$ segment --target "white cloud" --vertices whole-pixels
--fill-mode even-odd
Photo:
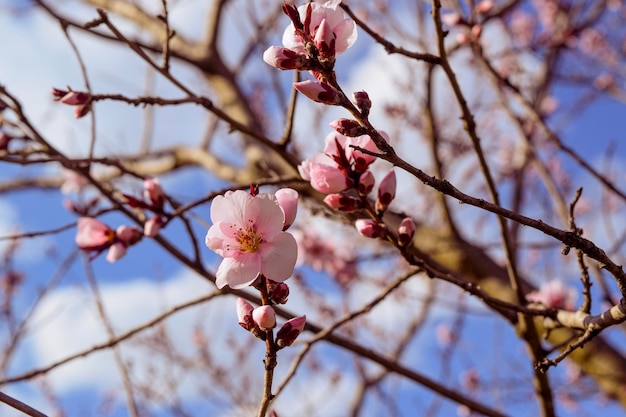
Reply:
[[[33,366],[43,366],[109,339],[96,310],[91,294],[86,288],[68,287],[56,290],[45,299],[37,310],[32,322],[33,333],[30,337],[28,346],[33,356]],[[119,334],[150,319],[169,307],[212,291],[212,287],[197,276],[190,273],[184,273],[161,284],[145,279],[137,279],[119,283],[100,285],[100,291],[104,306],[115,330]],[[57,390],[66,391],[81,387],[89,387],[101,390],[111,389],[119,383],[118,372],[110,352],[94,354],[55,369],[48,375]],[[167,322],[169,332],[174,340],[188,340],[196,321],[193,309],[173,315]],[[122,344],[123,356],[127,359],[132,358],[133,369],[145,370],[151,359],[141,352],[131,342]],[[224,300],[215,300],[210,303],[212,308],[224,308]],[[234,316],[234,308],[228,308],[227,316]]]

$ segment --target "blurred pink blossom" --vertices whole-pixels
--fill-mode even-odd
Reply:
[[[215,197],[211,206],[211,219],[213,223],[206,235],[206,245],[224,258],[216,273],[216,285],[221,288],[227,285],[233,288],[242,288],[252,283],[259,273],[274,281],[281,282],[289,278],[293,272],[297,256],[297,243],[292,235],[282,231],[285,217],[274,195],[262,193],[254,197],[244,191],[228,191],[224,196]]]
[[[88,217],[82,217],[77,220],[77,233],[75,239],[75,241],[79,248],[86,251],[100,251],[107,248],[113,244],[115,237],[115,232],[104,223],[94,218]]]
[[[563,309],[568,310],[574,310],[577,293],[575,289],[564,285],[562,281],[558,280],[553,280],[543,284],[542,283],[539,289],[528,294],[526,296],[527,301],[531,302],[540,303],[549,308]]]

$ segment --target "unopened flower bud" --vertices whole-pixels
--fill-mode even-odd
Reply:
[[[148,177],[144,179],[144,197],[151,202],[154,208],[158,210],[162,209],[165,202],[165,195],[161,186],[157,178]]]
[[[268,330],[274,328],[276,325],[276,317],[274,309],[268,305],[264,305],[254,309],[252,312],[252,317],[255,323],[263,330]]]
[[[401,222],[398,228],[398,242],[401,246],[405,246],[412,242],[415,232],[416,226],[412,218],[406,216]]]
[[[355,221],[355,226],[358,232],[363,236],[371,238],[378,238],[384,236],[386,232],[386,227],[382,225],[371,219],[359,219]]]
[[[334,128],[337,132],[343,135],[350,137],[356,137],[361,136],[366,134],[366,129],[363,127],[355,120],[343,118],[340,118],[330,123],[330,126]]]
[[[286,304],[289,294],[289,288],[287,284],[283,282],[279,283],[274,283],[270,288],[269,292],[269,296],[272,302],[276,304]]]
[[[334,62],[335,54],[335,36],[326,18],[323,18],[319,25],[314,38],[314,43],[319,53],[319,57],[321,61],[325,61]]]
[[[238,320],[239,324],[246,330],[251,330],[255,325],[252,315],[254,308],[249,302],[241,298],[238,298],[236,304],[236,308]]]
[[[324,198],[324,202],[330,207],[336,210],[345,212],[349,212],[357,210],[361,207],[361,202],[356,198],[339,193],[329,194]]]
[[[122,258],[126,253],[127,249],[126,245],[121,242],[117,242],[110,246],[110,247],[107,253],[106,258],[107,261],[112,263]]]
[[[148,237],[152,237],[156,236],[164,224],[163,219],[159,216],[154,216],[146,221],[144,225],[144,236]]]
[[[477,25],[472,26],[471,31],[471,33],[474,39],[478,39],[480,36],[482,32],[482,26],[477,24]]]
[[[298,91],[310,99],[317,102],[330,105],[337,105],[341,103],[341,93],[326,83],[309,80],[293,83],[293,87]]]
[[[357,190],[360,196],[367,196],[372,190],[375,184],[375,180],[374,176],[371,171],[367,170],[360,175]]]
[[[388,174],[384,177],[379,186],[378,191],[378,197],[375,204],[377,213],[381,213],[384,212],[395,197],[396,187],[396,179],[395,172],[392,168]]]
[[[286,322],[277,333],[276,338],[276,344],[279,348],[283,348],[292,345],[296,339],[302,332],[306,323],[306,316],[295,317]]]
[[[138,228],[131,226],[121,225],[116,229],[115,233],[117,239],[121,242],[127,247],[132,245],[138,242],[142,239],[142,234]]]
[[[367,92],[363,91],[360,91],[353,93],[354,102],[361,112],[362,116],[368,116],[372,105],[371,101]]]
[[[482,0],[476,5],[475,9],[477,13],[481,14],[485,14],[492,10],[494,5],[493,0]]]
[[[53,101],[58,101],[68,94],[68,91],[54,88],[52,90]]]
[[[295,219],[297,213],[298,199],[298,192],[290,188],[284,188],[276,191],[275,195],[278,203],[282,210],[284,214],[284,222],[283,231],[288,229],[291,225]]]
[[[88,114],[91,110],[91,103],[87,103],[85,104],[76,106],[74,110],[74,117],[77,119],[81,118]]]
[[[290,49],[276,46],[270,46],[263,54],[263,60],[268,64],[276,68],[283,70],[298,70],[302,71],[311,69],[311,63],[305,55],[296,52]]]
[[[90,100],[90,96],[87,92],[71,91],[59,99],[59,102],[68,105],[82,105],[88,103]],[[53,94],[54,96],[54,89]]]

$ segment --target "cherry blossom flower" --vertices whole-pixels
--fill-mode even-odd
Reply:
[[[340,0],[332,0],[324,3],[316,2],[310,3],[311,7],[311,16],[309,27],[304,30],[310,34],[312,39],[317,38],[326,43],[332,42],[329,38],[331,33],[334,40],[334,47],[335,55],[339,55],[344,52],[355,43],[358,34],[354,20],[344,18],[344,12],[339,8]],[[298,53],[305,54],[304,40],[296,31],[292,22],[284,32],[282,40],[284,46]],[[303,5],[298,8],[301,22],[305,22],[306,18],[308,5]],[[326,32],[319,36],[316,36],[321,27]]]
[[[144,179],[144,197],[148,200],[152,202],[154,208],[158,209],[162,209],[165,202],[165,195],[161,186],[157,178],[148,177]]]
[[[246,330],[250,330],[254,325],[252,314],[254,307],[247,301],[241,298],[238,298],[236,304],[236,310],[239,324]]]
[[[224,196],[219,196],[214,199],[211,208],[211,219],[213,224],[207,233],[205,242],[208,247],[224,258],[216,273],[216,284],[220,289],[227,285],[233,288],[242,288],[252,283],[259,273],[274,281],[281,282],[289,278],[293,272],[297,256],[297,245],[293,236],[283,231],[285,216],[274,195],[262,193],[254,197],[244,191],[228,191]]]
[[[526,299],[530,302],[540,303],[549,308],[563,309],[570,310],[574,310],[576,297],[577,294],[575,289],[564,285],[562,281],[558,280],[552,280],[552,281],[542,284],[539,289],[526,295]]]

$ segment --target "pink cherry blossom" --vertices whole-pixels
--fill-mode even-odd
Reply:
[[[542,284],[539,289],[526,295],[526,299],[530,302],[540,303],[549,308],[553,308],[570,310],[574,310],[576,297],[577,294],[575,289],[564,285],[562,281],[558,280],[552,280],[552,281]]]
[[[311,20],[307,32],[315,39],[323,19],[334,37],[335,48],[335,54],[339,55],[344,52],[353,45],[356,40],[358,35],[355,22],[353,20],[345,18],[343,11],[339,8],[340,0],[332,0],[324,3],[316,2],[310,3],[311,7]],[[291,23],[284,32],[282,40],[285,47],[303,54],[305,53],[304,41],[301,36],[297,35],[293,23]],[[305,22],[307,11],[308,5],[303,5],[298,8],[301,22]],[[328,43],[328,33],[322,37]]]
[[[100,251],[107,248],[113,244],[115,237],[115,232],[104,223],[94,218],[86,217],[80,217],[77,222],[77,235],[76,233],[75,241],[79,248],[86,251]]]
[[[120,225],[116,230],[116,239],[120,242],[127,247],[133,245],[141,240],[143,235],[141,231],[137,227],[132,226]]]
[[[404,246],[411,242],[412,242],[416,229],[415,223],[411,217],[405,217],[401,222],[398,228],[398,241],[401,246]]]
[[[282,231],[285,217],[274,195],[262,193],[254,197],[244,191],[228,191],[224,196],[219,196],[214,199],[211,208],[211,219],[213,223],[206,236],[206,245],[224,258],[216,273],[216,285],[221,288],[227,285],[233,288],[242,288],[252,283],[259,273],[274,281],[281,282],[289,278],[293,272],[297,256],[297,245],[293,235]]]

